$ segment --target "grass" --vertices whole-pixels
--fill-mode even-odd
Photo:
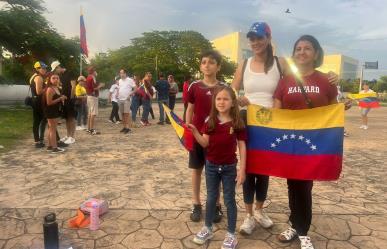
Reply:
[[[32,110],[28,108],[17,106],[11,107],[0,107],[0,153],[8,151],[15,147],[16,144],[22,139],[28,135],[32,135]]]

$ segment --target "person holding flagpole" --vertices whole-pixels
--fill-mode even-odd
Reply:
[[[323,50],[316,38],[310,35],[302,35],[296,42],[293,49],[293,59],[298,72],[287,76],[280,80],[274,94],[274,108],[295,110],[312,108],[325,106],[337,103],[337,87],[329,83],[327,75],[316,70],[316,68],[322,65],[324,54]],[[290,214],[289,219],[291,223],[290,227],[278,236],[279,241],[284,243],[289,242],[298,237],[301,243],[301,249],[314,249],[313,245],[309,236],[307,236],[311,224],[312,216],[312,196],[313,180],[309,180],[287,179]]]

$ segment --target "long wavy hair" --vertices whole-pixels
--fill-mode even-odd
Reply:
[[[245,125],[240,116],[238,104],[235,92],[232,88],[226,85],[220,85],[215,88],[214,94],[212,98],[212,105],[208,122],[208,131],[210,132],[214,131],[218,117],[219,112],[216,108],[216,103],[215,105],[217,95],[222,91],[226,91],[228,93],[232,100],[232,105],[229,113],[232,120],[232,126],[234,130],[238,130],[242,129],[246,126]]]

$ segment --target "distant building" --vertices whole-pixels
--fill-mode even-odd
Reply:
[[[359,64],[358,60],[352,58],[341,54],[336,54],[332,55],[328,55],[324,56],[324,58],[323,65],[317,69],[325,73],[330,71],[334,72],[339,75],[340,80],[341,79],[355,79],[358,77],[357,73]]]
[[[238,32],[234,32],[218,38],[212,40],[213,46],[223,55],[227,57],[233,62],[237,63],[252,56],[252,52],[248,43],[248,39],[246,37],[246,33]]]
[[[248,39],[246,37],[246,33],[240,32],[234,32],[212,40],[213,47],[223,55],[229,58],[232,62],[238,63],[252,56],[252,52],[249,43]],[[323,72],[327,72],[332,71],[339,75],[339,79],[354,79],[358,77],[357,73],[359,64],[358,60],[345,56],[341,54],[336,54],[332,55],[325,55],[323,65],[317,69]],[[273,44],[273,49],[275,52],[275,44]]]

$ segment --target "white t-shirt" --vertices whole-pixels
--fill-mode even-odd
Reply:
[[[244,80],[244,89],[245,95],[249,100],[251,104],[260,105],[264,107],[271,108],[273,105],[273,94],[278,84],[280,78],[280,74],[275,59],[272,67],[267,74],[263,72],[261,73],[256,73],[251,70],[250,66],[252,58],[251,56],[247,62],[246,67],[243,78]]]
[[[111,94],[111,101],[114,102],[118,102],[117,97],[118,88],[118,84],[114,83],[116,84],[113,84],[109,90],[109,91]]]
[[[125,79],[121,79],[119,80],[118,89],[119,96],[118,97],[119,100],[125,100],[129,99],[130,95],[133,91],[136,85],[134,81],[130,78],[128,77]]]

